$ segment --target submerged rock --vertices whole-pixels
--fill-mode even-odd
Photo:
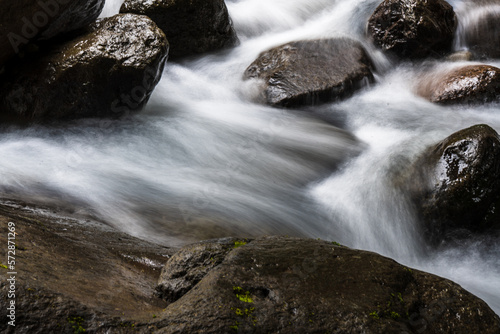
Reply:
[[[467,103],[483,103],[497,100],[500,96],[500,69],[489,65],[468,65],[453,70],[428,74],[421,81],[418,90],[418,94],[433,102],[444,104]]]
[[[101,20],[92,26],[88,32],[50,51],[43,57],[12,71],[0,92],[0,104],[3,118],[27,121],[38,120],[48,120],[100,116],[117,116],[142,107],[146,102],[160,78],[168,53],[168,43],[162,31],[148,17],[130,14],[123,14]]]
[[[84,27],[96,20],[103,8],[105,0],[43,0],[39,1],[27,0],[3,1],[0,13],[0,66],[15,55],[22,51],[23,47],[32,42],[42,40],[46,40],[58,35],[69,32]]]
[[[487,58],[500,58],[500,5],[496,4],[472,9],[468,13],[464,20],[464,32],[463,36],[465,44],[476,58],[482,59]]]
[[[345,38],[336,38],[332,39],[308,40],[287,43],[262,53],[246,70],[244,75],[244,79],[263,79],[262,98],[270,105],[291,107],[295,106],[316,104],[342,98],[351,94],[357,89],[373,81],[372,63],[365,50],[359,42]]]
[[[120,9],[120,13],[131,13],[145,15],[149,16],[163,31],[167,37],[171,47],[170,54],[172,59],[192,55],[200,54],[228,47],[234,46],[238,41],[237,37],[232,25],[224,0],[155,0],[151,1],[141,0],[125,0]]]
[[[254,240],[243,246],[231,250],[220,264],[211,269],[201,281],[180,299],[168,306],[160,322],[166,325],[159,329],[158,333],[326,333],[454,333],[500,333],[500,319],[484,302],[449,280],[403,266],[392,260],[374,253],[350,249],[324,241],[281,237],[265,237]],[[203,262],[183,262],[177,263],[192,271],[192,264],[202,266]]]
[[[411,187],[411,192],[421,216],[430,241],[436,243],[450,235],[456,235],[462,230],[476,232],[483,232],[493,229],[500,229],[500,141],[497,132],[487,125],[476,125],[469,128],[456,132],[441,142],[427,149],[415,164],[414,171],[408,179],[408,183]]]
[[[373,39],[375,44],[399,57],[414,59],[428,57],[439,57],[451,51],[453,41],[457,23],[457,19],[452,6],[443,0],[384,0],[376,9],[368,21],[368,33]]]

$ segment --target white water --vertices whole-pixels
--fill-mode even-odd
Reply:
[[[500,132],[499,106],[495,104],[477,107],[442,107],[430,103],[414,94],[414,85],[423,65],[395,65],[371,47],[364,35],[366,20],[380,1],[373,0],[240,0],[226,2],[242,45],[230,51],[198,58],[181,64],[168,63],[162,80],[157,87],[147,108],[139,114],[117,121],[82,120],[56,127],[2,128],[0,139],[0,188],[6,197],[18,197],[29,201],[51,199],[59,205],[73,206],[78,212],[96,215],[122,230],[144,238],[170,244],[179,244],[199,239],[231,235],[254,236],[264,234],[286,234],[335,240],[351,247],[372,250],[393,258],[402,263],[450,278],[482,298],[500,315],[500,244],[498,240],[475,240],[437,252],[426,248],[410,205],[406,199],[391,183],[392,177],[425,148],[457,130],[479,123],[486,123]],[[377,66],[377,83],[344,101],[292,112],[275,109],[254,103],[255,85],[242,81],[242,73],[258,54],[270,47],[292,40],[341,35],[359,39],[368,49]],[[117,12],[121,2],[108,0],[103,17]],[[462,1],[451,1],[462,18],[467,7]],[[447,64],[425,64],[443,67]]]

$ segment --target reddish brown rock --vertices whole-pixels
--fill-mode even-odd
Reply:
[[[469,65],[449,71],[439,71],[425,75],[420,81],[418,89],[418,94],[433,102],[444,104],[471,103],[481,103],[498,100],[500,96],[500,69],[489,65]]]

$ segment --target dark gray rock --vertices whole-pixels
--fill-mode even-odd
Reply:
[[[211,240],[187,246],[183,248],[179,251],[170,259],[162,270],[156,290],[159,297],[169,302],[173,302],[180,298],[195,286],[210,271],[222,262],[226,256],[231,250],[247,243],[247,239],[226,238],[226,239]]]
[[[415,163],[414,168],[407,181],[411,186],[411,193],[423,220],[428,239],[433,243],[438,243],[449,236],[461,235],[468,231],[475,232],[484,232],[494,229],[500,229],[500,142],[497,132],[486,125],[477,125],[457,132],[427,150]]]
[[[164,32],[167,37],[171,47],[170,53],[171,59],[200,54],[233,46],[237,44],[238,40],[228,13],[224,0],[155,0],[151,1],[141,0],[125,0],[120,10],[120,13],[130,13],[146,15],[150,17]]]
[[[244,75],[244,79],[260,79],[264,81],[262,89],[262,97],[269,105],[291,107],[302,105],[310,105],[334,100],[348,96],[361,87],[373,81],[372,63],[365,50],[359,42],[345,38],[333,38],[335,39],[307,40],[287,43],[262,53],[246,70]]]
[[[154,22],[145,16],[123,14],[102,20],[91,26],[88,32],[50,51],[43,57],[24,64],[7,74],[7,79],[0,92],[0,105],[3,119],[31,121],[62,119],[83,117],[118,116],[141,107],[145,104],[161,76],[168,53],[168,43],[163,33]]]
[[[444,104],[454,104],[461,103],[474,104],[494,101],[500,99],[500,69],[496,67],[487,65],[468,65],[450,71],[431,73],[425,76],[418,89],[418,93],[432,102]]]
[[[180,299],[168,306],[158,326],[158,333],[371,333],[465,333],[500,333],[500,319],[484,302],[451,281],[426,273],[405,267],[392,260],[370,252],[349,249],[325,241],[280,237],[267,237],[257,239],[228,253],[223,262],[209,272],[199,283]]]
[[[417,59],[430,56],[439,57],[451,51],[457,20],[452,6],[443,0],[384,0],[376,9],[368,21],[368,33],[373,39],[375,44],[384,50],[403,58]]]
[[[42,0],[38,1],[28,0],[2,1],[2,8],[0,14],[0,69],[6,61],[22,51],[25,46],[30,43],[49,39],[60,34],[67,33],[86,26],[95,20],[101,12],[105,2],[104,0]]]

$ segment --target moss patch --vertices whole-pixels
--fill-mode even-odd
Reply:
[[[253,303],[253,299],[251,298],[250,293],[249,291],[246,291],[242,288],[234,285],[233,290],[237,298],[241,301],[248,303]]]
[[[75,334],[82,333],[86,332],[86,329],[82,327],[82,323],[84,322],[84,319],[80,317],[68,317],[67,320],[70,325],[71,323],[74,333]]]
[[[234,249],[245,245],[248,243],[245,241],[235,241],[234,244],[233,249],[234,247]]]

